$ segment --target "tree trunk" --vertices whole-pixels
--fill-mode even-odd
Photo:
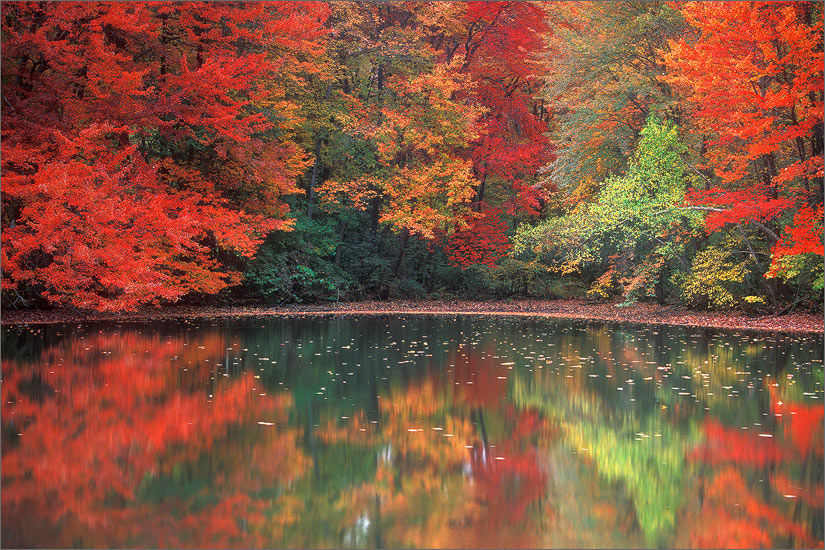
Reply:
[[[380,94],[383,89],[384,85],[384,69],[382,65],[379,65],[377,71],[377,89],[379,93],[379,102],[381,99]]]
[[[321,135],[318,135],[314,151],[314,160],[313,169],[308,191],[308,210],[307,215],[309,219],[313,219],[314,207],[314,197],[316,184],[318,183],[318,174],[320,163],[320,158],[322,139]],[[325,101],[329,102],[330,99],[331,85],[327,84],[325,92]],[[318,134],[321,134],[320,129]]]
[[[777,171],[775,156],[773,152],[766,154],[766,165],[772,181],[773,177],[774,179],[778,174],[778,169]]]
[[[806,150],[803,136],[797,136],[795,140],[797,148],[797,153],[801,163],[806,162],[807,158]],[[806,195],[810,195],[810,183],[808,177],[804,175],[803,180]],[[798,122],[795,110],[792,106],[790,111],[792,124],[797,126]]]
[[[410,234],[409,229],[405,227],[402,231],[399,242],[400,242],[400,248],[396,260],[395,260],[392,272],[394,279],[398,275],[402,262],[403,258],[408,242]]]
[[[811,156],[814,157],[821,155],[825,146],[823,143],[823,123],[815,124],[810,136],[811,152]],[[825,181],[821,178],[817,178],[816,184],[816,194],[810,199],[814,203],[822,201],[825,196]],[[810,92],[809,97],[812,101],[816,100],[817,96],[814,92]]]
[[[390,230],[390,226],[385,226],[380,234],[375,237],[377,242],[376,255],[380,255],[382,253],[385,243],[386,245],[387,240]]]
[[[314,153],[315,157],[312,173],[308,190],[308,206],[307,215],[310,220],[313,218],[314,209],[314,205],[313,201],[314,197],[314,191],[317,180],[318,171],[320,162],[321,138],[317,139]]]
[[[656,299],[658,304],[662,305],[666,304],[665,294],[663,285],[661,281],[656,281],[654,284],[654,291]]]
[[[711,187],[711,181],[707,169],[704,169],[703,171],[704,181],[704,190],[709,191]],[[702,141],[700,151],[700,156],[704,159],[707,152],[707,144],[705,139],[705,135],[702,135]]]
[[[376,233],[378,228],[379,212],[379,197],[376,196],[371,202],[371,224],[370,226],[372,233]]]
[[[476,209],[479,213],[481,210],[481,204],[483,200],[485,191],[487,173],[486,169],[483,175],[478,189]]]
[[[340,267],[341,253],[344,235],[345,224],[344,224],[343,220],[339,220],[339,242],[336,247],[335,262],[334,262],[336,267]]]

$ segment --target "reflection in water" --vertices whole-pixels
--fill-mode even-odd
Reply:
[[[706,331],[695,329],[625,327],[551,320],[432,317],[370,317],[362,319],[318,318],[4,328],[2,336],[2,537],[5,545],[31,547],[625,547],[822,547],[823,538],[823,338]]]

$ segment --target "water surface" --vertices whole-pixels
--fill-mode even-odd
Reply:
[[[665,327],[640,327],[529,318],[373,316],[357,319],[324,317],[5,327],[2,336],[2,543],[8,547],[568,547],[822,547],[823,535],[823,338]]]

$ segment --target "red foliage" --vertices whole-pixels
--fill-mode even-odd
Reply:
[[[475,96],[489,111],[482,123],[483,131],[472,152],[477,174],[498,176],[508,181],[534,175],[537,169],[549,160],[550,148],[546,135],[547,125],[533,97],[541,84],[535,70],[535,55],[545,50],[542,34],[548,29],[541,6],[526,2],[467,2],[468,30],[464,65],[476,84]]]
[[[705,225],[708,232],[712,232],[718,230],[727,224],[748,223],[752,221],[767,222],[774,219],[794,206],[795,201],[789,198],[772,198],[770,191],[765,189],[763,185],[755,185],[750,188],[732,191],[716,188],[705,191],[701,190],[691,190],[687,195],[687,201],[692,204],[705,206],[716,209],[709,211],[705,221]]]
[[[538,215],[545,192],[538,187],[521,184],[525,179],[534,177],[538,169],[550,160],[552,150],[547,135],[549,114],[534,97],[541,87],[541,80],[536,73],[537,56],[545,51],[543,33],[549,31],[542,7],[528,2],[468,2],[458,18],[463,19],[461,30],[450,40],[437,39],[449,61],[454,61],[457,70],[470,76],[472,86],[465,92],[472,103],[482,106],[485,111],[478,124],[478,137],[473,140],[469,152],[475,176],[481,183],[475,200],[483,204],[485,188],[489,179],[495,178],[513,196],[502,205],[508,215]],[[446,250],[454,264],[464,266],[476,264],[494,265],[506,252],[509,246],[504,235],[505,227],[497,211],[487,211],[477,221],[466,217],[467,229],[458,231],[451,237]]]
[[[502,372],[499,366],[499,361],[492,357],[496,354],[494,347],[490,345],[487,349],[476,350],[469,354],[459,350],[450,353],[448,360],[449,364],[455,365],[453,371],[453,386],[455,399],[464,404],[476,407],[496,407],[507,397],[507,377],[501,376]]]
[[[138,540],[155,547],[249,547],[262,545],[253,533],[239,531],[236,518],[248,515],[254,505],[245,494],[297,477],[305,463],[297,446],[299,433],[281,429],[264,431],[252,449],[244,449],[244,460],[233,466],[231,455],[207,492],[216,499],[203,507],[171,498],[154,502],[139,493],[147,479],[173,476],[173,470],[208,453],[220,454],[227,435],[262,418],[283,423],[292,401],[289,397],[259,395],[252,374],[226,378],[216,374],[214,360],[226,354],[226,337],[217,330],[193,336],[144,335],[134,329],[108,333],[92,333],[63,344],[46,347],[35,361],[21,365],[17,360],[3,361],[2,407],[3,427],[21,434],[15,443],[2,451],[2,514],[13,525],[43,525],[43,530],[10,529],[10,546],[131,546]],[[14,520],[24,515],[42,518],[42,522]],[[238,443],[230,438],[230,448]]]
[[[709,165],[723,181],[723,187],[689,195],[689,202],[723,210],[707,217],[707,230],[714,231],[728,223],[771,221],[805,203],[817,204],[821,220],[821,180],[823,176],[823,95],[822,4],[806,2],[689,2],[679,7],[688,23],[696,29],[695,39],[684,39],[671,44],[672,50],[666,57],[671,75],[665,79],[684,93],[687,107],[693,109],[692,118],[698,130],[707,138]],[[811,231],[811,220],[817,211],[803,208],[796,215],[793,230],[774,249],[774,263],[784,255],[806,252],[822,253],[821,232]]]
[[[812,537],[805,525],[795,514],[796,507],[783,506],[774,499],[766,498],[762,490],[755,491],[746,481],[743,471],[758,469],[783,500],[790,498],[803,500],[813,507],[822,507],[821,487],[803,480],[793,480],[787,474],[786,464],[798,456],[790,447],[777,445],[772,434],[768,437],[763,437],[753,431],[726,427],[712,419],[707,419],[704,425],[706,443],[692,455],[708,465],[720,465],[720,469],[704,478],[702,507],[698,518],[689,524],[697,522],[706,528],[698,530],[691,529],[689,546],[701,548],[766,548],[787,545],[795,547],[822,547],[822,540]],[[810,406],[780,403],[777,392],[771,387],[771,411],[780,422],[787,422],[786,436],[790,430],[791,440],[803,455],[810,451],[813,438],[822,438],[822,405]],[[821,440],[817,454],[821,456]],[[789,538],[796,543],[787,543]]]
[[[800,403],[788,403],[782,402],[778,393],[771,386],[771,412],[779,424],[783,426],[785,433],[793,443],[800,455],[805,456],[812,452],[817,456],[823,456],[823,418],[825,414],[825,408],[821,405],[807,405]]]
[[[822,177],[822,162],[808,160],[822,154],[815,142],[810,146],[796,140],[822,131],[822,111],[823,67],[821,6],[802,2],[779,4],[772,2],[688,2],[680,8],[688,23],[699,32],[695,42],[684,39],[672,45],[672,52],[665,57],[674,76],[668,79],[686,92],[688,103],[695,108],[693,115],[698,126],[711,136],[708,153],[712,166],[725,182],[736,182],[746,178],[754,161],[767,161],[760,169],[775,177],[779,175],[774,158],[768,158],[787,144],[801,157],[792,166],[809,166],[808,177]],[[778,180],[789,181],[788,174]]]
[[[545,492],[546,476],[539,466],[540,457],[533,448],[513,455],[497,447],[495,452],[505,460],[496,460],[491,454],[475,452],[473,464],[479,486],[477,490],[487,507],[489,521],[496,525],[504,524],[508,526],[524,522],[528,506],[542,498]]]
[[[473,474],[478,484],[476,490],[477,494],[486,507],[487,520],[497,526],[510,527],[522,525],[529,520],[528,508],[535,503],[541,501],[544,496],[548,476],[541,466],[541,458],[535,447],[530,443],[532,439],[549,430],[549,424],[534,411],[526,410],[516,411],[510,407],[507,411],[508,421],[515,424],[507,439],[499,442],[494,446],[485,446],[478,444],[471,450],[471,461]]]
[[[503,204],[504,211],[510,216],[514,216],[524,215],[532,217],[539,215],[543,205],[547,198],[547,192],[541,187],[536,185],[532,186],[514,182],[512,186],[514,195],[507,200]]]
[[[34,286],[50,301],[96,310],[125,310],[142,304],[177,299],[190,291],[213,293],[238,280],[238,274],[222,267],[215,255],[220,248],[248,257],[268,230],[287,227],[282,194],[295,191],[294,179],[306,164],[302,150],[292,141],[263,137],[275,124],[256,106],[272,104],[277,92],[262,86],[265,79],[275,78],[289,55],[270,63],[263,48],[273,43],[286,51],[308,50],[320,31],[327,7],[289,4],[77,3],[39,3],[3,4],[3,233],[2,255],[5,289]],[[297,118],[282,101],[280,126],[286,136]]]
[[[703,525],[703,529],[692,529],[688,546],[699,548],[770,548],[784,545],[779,542],[791,537],[796,543],[791,546],[815,548],[822,547],[822,542],[812,538],[808,532],[776,507],[762,500],[750,492],[739,470],[733,467],[728,467],[704,482],[704,497],[701,512],[698,519],[699,524]]]
[[[788,458],[788,453],[786,449],[777,445],[772,437],[761,437],[755,432],[751,430],[746,431],[727,427],[713,419],[708,418],[703,426],[706,437],[706,444],[694,451],[692,458],[697,459],[709,464],[715,464],[731,462],[740,465],[744,464],[754,467],[761,467],[779,462]]]
[[[825,251],[823,247],[823,205],[819,203],[817,207],[804,206],[796,213],[792,224],[785,227],[785,233],[782,237],[774,246],[772,252],[773,260],[769,274],[774,274],[781,270],[781,259],[788,256],[810,253],[822,256]]]
[[[501,218],[501,208],[485,208],[480,215],[469,215],[465,220],[467,226],[450,234],[445,248],[451,262],[455,265],[465,267],[472,265],[482,264],[492,267],[504,256],[511,246],[506,234],[509,227],[507,222]]]

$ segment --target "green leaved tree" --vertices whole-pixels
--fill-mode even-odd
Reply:
[[[605,299],[620,293],[628,302],[654,295],[662,303],[665,299],[665,281],[673,271],[690,269],[689,254],[693,235],[697,235],[701,222],[701,214],[681,208],[688,182],[682,157],[686,153],[676,126],[651,114],[646,123],[626,174],[607,178],[602,184],[596,200],[591,203],[581,203],[571,212],[520,233],[517,240],[517,253],[529,249],[538,254],[553,269],[563,273],[580,273],[596,280],[588,295],[595,299]]]

